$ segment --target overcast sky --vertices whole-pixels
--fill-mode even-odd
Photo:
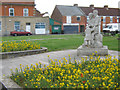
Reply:
[[[94,4],[95,7],[103,7],[104,5],[108,5],[108,7],[114,8],[118,8],[118,3],[120,0],[35,0],[36,8],[42,13],[47,12],[51,15],[55,7],[55,5],[69,5],[78,4],[78,6],[87,6],[87,8],[90,4]]]

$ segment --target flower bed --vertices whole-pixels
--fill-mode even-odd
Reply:
[[[15,72],[12,71],[12,74],[11,79],[15,81],[16,83],[22,87],[27,88],[67,88],[65,87],[70,88],[114,88],[118,87],[118,66],[118,62],[119,62],[117,58],[112,59],[111,56],[107,56],[104,60],[100,59],[100,56],[98,57],[93,58],[91,55],[89,61],[87,61],[87,56],[86,59],[81,58],[81,63],[74,60],[74,63],[71,62],[71,59],[67,60],[66,61],[65,57],[63,61],[58,60],[60,61],[54,60],[56,61],[50,60],[50,62],[51,62],[49,66],[46,67],[44,64],[44,68],[41,68],[41,63],[36,63],[36,66],[31,64],[31,66],[25,66],[20,65],[20,70],[17,69],[17,67]]]
[[[6,52],[17,51],[32,50],[36,49],[40,49],[41,48],[39,43],[34,42],[30,41],[26,41],[25,40],[21,41],[17,41],[19,42],[14,41],[10,42],[2,42],[0,45],[1,48],[2,46],[2,52]]]

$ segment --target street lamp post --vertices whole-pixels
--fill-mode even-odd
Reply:
[[[5,23],[5,34],[7,37],[7,26],[6,19],[7,15],[6,14],[6,10],[7,6],[4,6],[4,11]]]

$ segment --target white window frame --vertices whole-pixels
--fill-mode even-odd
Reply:
[[[106,21],[106,16],[103,16],[103,23],[107,22]]]
[[[23,16],[29,16],[29,9],[28,8],[24,8],[23,11]],[[24,11],[27,10],[27,13]]]
[[[36,23],[35,28],[40,29],[45,29],[46,28],[46,24],[44,23]]]
[[[9,8],[9,12],[9,16],[14,16],[14,8]],[[12,14],[13,12],[13,15],[10,15],[12,13],[10,11],[13,10]]]
[[[117,23],[119,23],[119,16],[117,16]]]
[[[71,23],[71,16],[66,16],[66,19],[67,23]]]
[[[19,30],[15,28],[17,26],[18,26],[20,30],[20,21],[15,21],[14,23],[14,30]],[[19,22],[19,25],[16,25],[15,22]]]
[[[82,21],[81,20],[81,16],[77,16],[77,18],[80,18],[80,20],[76,20],[78,21]]]
[[[2,29],[2,22],[0,20],[0,32]]]
[[[87,16],[87,23],[89,20],[89,16]]]
[[[110,23],[114,22],[113,21],[113,16],[110,16]]]

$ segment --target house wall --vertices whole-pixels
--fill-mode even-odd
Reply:
[[[101,32],[103,28],[103,24],[114,23],[120,23],[120,19],[119,17],[119,22],[117,22],[117,16],[115,15],[118,15],[118,12],[116,12],[116,7],[115,9],[109,9],[112,11],[114,11],[115,10],[115,14],[114,12],[110,13],[102,12],[104,10],[106,10],[108,7],[109,6],[105,6],[107,7],[101,8],[96,8],[96,11],[98,9],[98,12],[100,10],[101,12],[101,15],[100,13],[101,19]],[[54,18],[52,19],[57,20],[63,23],[63,24],[66,23],[66,16],[62,16],[59,10],[55,7],[55,8],[52,14],[51,18]],[[77,21],[76,16],[72,16],[71,18],[72,18],[71,22],[72,21],[71,23],[79,23],[79,25],[84,25],[86,29],[87,19],[87,17],[85,16],[81,16],[81,21]],[[94,9],[90,9],[95,7],[94,6],[93,4],[91,7],[90,5],[91,8],[88,8],[88,11],[87,13],[87,11],[84,7],[83,11],[86,15],[90,14],[88,13],[89,11],[93,11]],[[103,17],[102,14],[106,16],[106,22],[104,22],[102,21]],[[110,15],[113,15],[113,22],[110,22]],[[62,26],[62,30],[64,30],[63,25]],[[79,31],[80,33],[80,29],[79,27]],[[104,9],[103,10],[101,11],[102,10],[100,9]]]
[[[102,32],[103,26],[104,25],[105,25],[110,23],[120,23],[120,19],[119,18],[119,22],[117,22],[117,16],[113,16],[112,21],[113,22],[110,22],[110,16],[106,16],[106,20],[105,18],[106,22],[103,22],[102,19],[103,21],[103,16],[101,16],[101,30]]]
[[[115,17],[117,16],[113,17],[113,23],[117,23],[117,19],[116,18],[118,17]]]
[[[77,21],[77,16],[71,16],[71,23],[78,23],[79,25],[79,33],[80,31],[80,25],[84,25],[86,28],[86,17],[85,16],[81,16],[81,20],[79,21]],[[66,17],[68,16],[63,16],[62,18],[62,22],[65,23],[67,23]],[[64,30],[64,26],[62,24],[62,30]]]
[[[110,17],[106,17],[106,21],[105,24],[111,23],[110,22]]]
[[[47,17],[42,18],[44,17],[3,17],[2,20],[2,35],[7,35],[5,34],[10,35],[10,32],[13,31],[14,31],[14,25],[15,21],[19,21],[20,23],[20,29],[22,29],[26,31],[26,23],[30,23],[31,27],[31,30],[32,34],[35,34],[35,24],[38,23],[45,23],[46,25],[46,31],[49,30],[49,18]]]
[[[0,16],[2,16],[2,5],[0,5]]]
[[[34,2],[15,2],[17,3],[13,2],[8,2],[10,3],[5,3],[4,5],[4,3],[1,5],[0,6],[2,9],[2,13],[1,11],[0,16],[9,16],[9,8],[14,8],[14,16],[23,16],[23,10],[24,8],[28,8],[29,12],[29,16],[34,16],[35,13]],[[16,5],[15,6],[15,4],[16,4]]]
[[[51,18],[60,22],[63,22],[62,18],[63,18],[57,7],[56,6],[51,16]]]
[[[2,18],[0,16],[1,26],[1,30],[2,28]],[[0,36],[2,36],[2,29],[0,32]]]

